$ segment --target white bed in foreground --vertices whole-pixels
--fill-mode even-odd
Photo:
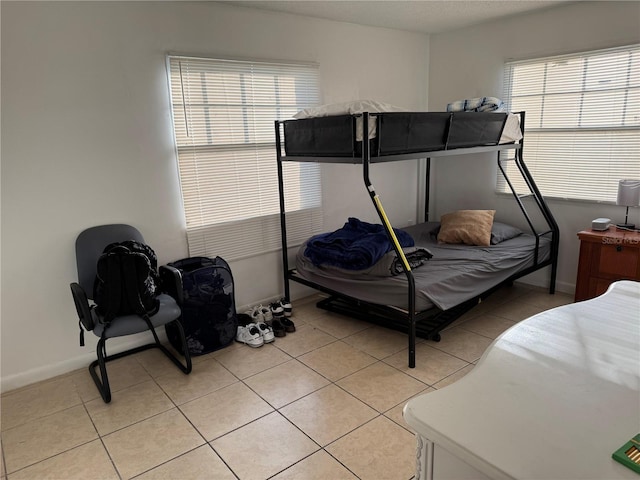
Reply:
[[[524,320],[504,333],[491,345],[473,370],[460,380],[440,390],[414,398],[404,408],[405,421],[418,433],[418,457],[416,479],[598,479],[638,479],[638,475],[613,459],[611,454],[640,432],[640,282],[620,281],[611,285],[606,293],[594,299],[555,308]]]

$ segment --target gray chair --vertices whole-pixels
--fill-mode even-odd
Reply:
[[[137,315],[118,316],[112,320],[106,329],[100,317],[91,303],[98,259],[105,247],[111,243],[129,240],[145,242],[140,232],[132,226],[121,224],[95,226],[81,232],[75,241],[78,281],[70,285],[80,324],[80,344],[84,344],[84,330],[91,331],[99,338],[97,346],[97,358],[89,367],[90,373],[105,403],[111,402],[111,394],[106,366],[107,362],[135,353],[152,348],[159,348],[184,374],[189,374],[193,368],[183,329],[180,321],[181,311],[175,299],[166,294],[159,294],[159,311],[149,317],[153,328],[141,317]],[[154,342],[111,355],[106,354],[106,339],[140,333],[148,330],[153,334]],[[184,364],[161,343],[154,329],[160,326],[175,323],[183,346]],[[176,291],[182,291],[181,286],[175,286]],[[96,371],[97,367],[100,371],[100,377]]]

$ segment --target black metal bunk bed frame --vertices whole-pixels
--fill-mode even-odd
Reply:
[[[436,341],[441,340],[439,332],[502,286],[547,266],[551,266],[549,289],[550,294],[555,293],[559,240],[559,228],[523,159],[523,149],[525,112],[519,112],[522,138],[518,143],[512,143],[448,149],[448,136],[443,150],[403,154],[372,156],[369,141],[362,141],[361,153],[346,157],[299,156],[282,154],[281,126],[285,121],[275,121],[275,127],[280,210],[284,288],[285,297],[290,298],[290,280],[328,294],[328,298],[316,302],[318,307],[331,311],[403,331],[408,333],[408,368],[415,368],[416,335]],[[534,264],[511,276],[499,284],[456,306],[446,310],[435,307],[419,312],[415,310],[415,280],[379,198],[370,180],[369,171],[372,163],[417,159],[426,159],[425,186],[425,222],[429,217],[429,187],[431,158],[446,156],[481,153],[497,152],[497,164],[529,227],[535,238]],[[408,282],[408,307],[406,311],[394,306],[376,304],[361,300],[308,280],[299,275],[296,270],[289,267],[284,190],[284,181],[282,163],[286,161],[330,163],[362,163],[364,185],[398,257],[403,259],[403,270]],[[517,193],[503,165],[503,161],[514,161],[530,192],[523,195]],[[522,199],[532,197],[549,229],[542,231],[537,231]],[[539,247],[540,237],[551,235],[551,250],[548,260],[539,261]],[[362,115],[362,132],[369,132],[370,114],[365,111]],[[503,159],[500,152],[515,149],[515,157]],[[450,131],[451,115],[447,131]]]

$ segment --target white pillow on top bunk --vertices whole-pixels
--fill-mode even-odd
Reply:
[[[365,112],[373,113],[388,112],[403,112],[408,110],[385,103],[372,100],[355,100],[357,101],[344,102],[322,105],[301,110],[292,117],[298,119],[339,115],[359,114]]]
[[[293,118],[298,119],[342,115],[349,115],[360,114],[364,112],[374,113],[395,112],[403,112],[407,110],[405,109],[381,102],[370,100],[356,100],[356,101],[336,103],[307,108],[296,113]],[[371,139],[375,138],[377,134],[376,116],[372,114],[371,119],[368,125],[368,138]],[[363,137],[362,132],[362,117],[356,117],[356,141],[362,141]]]

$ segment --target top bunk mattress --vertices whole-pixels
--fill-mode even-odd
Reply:
[[[511,113],[501,112],[383,112],[369,115],[369,125],[368,132],[371,156],[375,157],[505,144],[518,142],[522,137],[520,127],[520,115]],[[360,157],[362,149],[362,114],[324,116],[284,121],[284,148],[286,156],[353,157]]]

